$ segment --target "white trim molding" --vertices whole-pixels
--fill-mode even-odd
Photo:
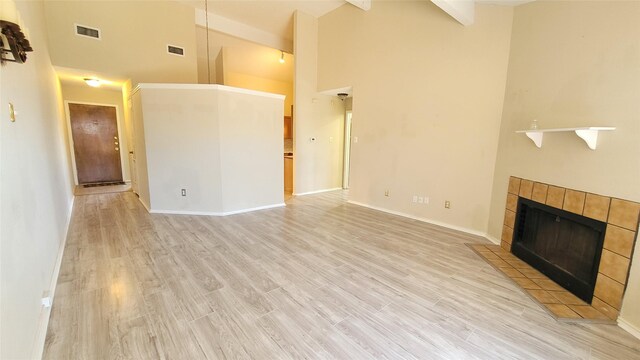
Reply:
[[[184,215],[207,216],[216,216],[220,217],[250,212],[262,210],[273,209],[273,208],[286,207],[285,203],[276,204],[244,209],[237,210],[225,212],[214,212],[198,211],[176,210],[170,210],[154,209],[149,211],[149,213],[154,214],[161,214]]]
[[[442,222],[435,220],[419,217],[409,214],[395,211],[359,202],[350,200],[346,201],[351,204],[356,205],[391,214],[435,225],[477,236],[483,237],[493,242],[493,239],[489,238],[485,232],[483,232]]]
[[[626,331],[636,338],[640,339],[640,329],[630,323],[621,317],[618,317],[617,322],[619,327]]]
[[[317,194],[321,193],[334,191],[338,190],[342,190],[342,188],[341,187],[338,187],[334,188],[324,189],[307,192],[299,193],[294,193],[291,195],[296,196],[301,196]]]

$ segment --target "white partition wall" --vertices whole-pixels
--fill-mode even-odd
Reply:
[[[148,207],[151,212],[214,215],[223,215],[284,205],[283,200],[283,108],[284,96],[218,85],[140,84],[134,92],[134,121],[140,122],[136,126],[136,143],[142,145],[137,155],[147,161],[139,161],[138,174],[148,180],[147,185],[140,181],[141,202],[147,201],[143,195],[148,193]]]

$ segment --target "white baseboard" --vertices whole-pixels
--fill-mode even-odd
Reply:
[[[619,327],[626,331],[636,338],[640,339],[640,329],[635,326],[631,324],[627,321],[620,317],[619,317],[617,321]]]
[[[148,211],[154,214],[164,214],[185,215],[208,216],[225,216],[238,214],[256,211],[269,209],[281,207],[285,206],[284,202],[279,204],[276,204],[244,209],[226,212],[207,212],[195,211],[173,210],[160,210],[156,209]]]
[[[139,195],[139,193],[137,197],[139,201],[147,211],[147,212],[152,213],[151,209],[150,211],[150,206],[145,203]]]
[[[284,203],[278,203],[280,204],[276,204],[258,207],[248,209],[236,210],[237,211],[223,212],[221,216],[233,215],[238,214],[256,211],[270,209],[275,208],[284,207],[287,205]]]
[[[67,239],[69,233],[69,229],[75,201],[75,196],[73,196],[69,204],[69,208],[63,237],[59,247],[56,262],[49,287],[49,295],[53,304],[59,274],[61,266]],[[42,307],[41,312],[39,317],[39,321],[33,348],[32,359],[41,359],[43,354],[46,337],[50,315],[52,307]]]
[[[343,190],[342,189],[341,187],[337,187],[335,188],[325,189],[307,192],[301,193],[293,193],[292,195],[296,196],[300,196],[309,195],[327,192],[339,190]]]
[[[485,237],[487,239],[493,243],[497,245],[500,245],[501,243],[500,239],[498,239],[488,234],[486,234]]]
[[[387,213],[404,217],[435,225],[444,227],[450,229],[460,231],[469,234],[484,237],[492,241],[485,232],[483,232],[442,222],[435,220],[419,217],[413,215],[391,210],[358,202],[357,201],[347,200],[348,203],[369,208]]]

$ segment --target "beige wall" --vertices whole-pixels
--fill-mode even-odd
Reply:
[[[294,16],[294,52],[295,58],[294,105],[294,194],[303,194],[331,189],[340,188],[342,184],[344,132],[344,104],[336,97],[318,94],[318,19],[299,11]]]
[[[66,129],[60,87],[50,61],[47,43],[43,5],[41,1],[18,2],[17,7],[29,32],[29,39],[35,51],[29,54],[26,64],[9,63],[0,67],[0,150],[0,198],[0,290],[1,294],[0,311],[0,358],[5,359],[39,358],[42,350],[49,311],[41,306],[41,298],[44,292],[53,290],[57,260],[61,253],[71,209],[72,200],[70,164],[66,141]],[[10,122],[7,109],[10,101],[18,113],[16,122]]]
[[[53,65],[75,69],[93,71],[120,77],[131,78],[134,84],[142,82],[195,83],[197,79],[197,56],[196,51],[195,16],[193,8],[173,1],[46,1],[47,28]],[[102,31],[102,39],[98,40],[76,36],[74,24],[96,27]],[[167,43],[185,48],[185,56],[181,57],[167,53]]]
[[[286,63],[282,64],[278,61],[281,55],[281,51],[211,30],[209,32],[209,69],[207,69],[206,32],[204,28],[196,27],[198,55],[198,83],[207,84],[207,70],[209,70],[211,83],[243,88],[277,94],[285,95],[284,114],[290,117],[293,101],[293,57],[289,54],[285,54]]]
[[[129,151],[129,145],[125,121],[122,91],[104,88],[93,88],[86,85],[62,84],[62,91],[63,101],[73,102],[88,103],[103,105],[113,105],[117,106],[118,114],[118,129],[120,134],[120,153],[122,157],[123,171],[123,181],[131,181],[128,153]]]
[[[293,103],[293,83],[280,81],[233,72],[224,72],[224,85],[272,93],[276,94],[285,95],[284,108],[284,116],[291,116],[291,107]]]
[[[640,3],[619,1],[586,1],[582,2],[537,2],[517,7],[514,16],[510,61],[491,205],[489,232],[492,237],[499,238],[504,215],[508,178],[511,175],[589,192],[636,201],[640,201],[640,95],[640,26]],[[591,150],[573,133],[557,133],[545,135],[542,148],[538,149],[522,134],[514,134],[516,130],[528,128],[532,119],[538,119],[540,128],[559,128],[581,126],[615,126],[617,130],[600,134],[597,151]],[[621,317],[640,330],[640,251],[636,251]]]
[[[133,97],[133,108],[136,139],[136,148],[145,147],[138,150],[138,177],[148,179],[148,186],[141,178],[139,182],[141,199],[146,202],[152,212],[212,214],[216,215],[256,208],[283,204],[283,162],[282,158],[283,140],[283,98],[267,94],[215,85],[191,85],[174,87],[154,84],[143,84]],[[187,189],[187,197],[181,196],[181,189]]]
[[[478,4],[475,24],[465,28],[430,2],[376,2],[370,11],[364,12],[351,6],[343,6],[319,19],[318,81],[320,90],[353,85],[353,137],[358,137],[358,143],[352,143],[349,200],[478,233],[486,232],[507,69],[513,8]],[[413,195],[430,197],[430,204],[424,205],[411,203]],[[451,209],[444,209],[445,200],[451,201]],[[384,197],[385,189],[390,191],[390,197]],[[296,62],[302,61],[297,53]]]

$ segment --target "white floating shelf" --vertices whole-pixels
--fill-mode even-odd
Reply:
[[[527,137],[531,139],[538,148],[542,148],[542,142],[544,133],[551,132],[574,132],[579,137],[584,140],[587,145],[590,149],[595,150],[597,145],[598,132],[603,131],[611,131],[617,129],[614,127],[577,127],[575,128],[540,129],[522,130],[516,131],[516,133],[524,133]]]

